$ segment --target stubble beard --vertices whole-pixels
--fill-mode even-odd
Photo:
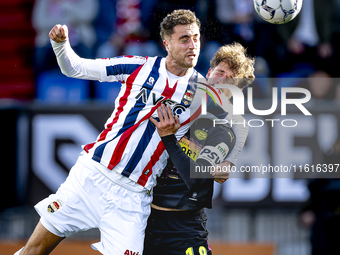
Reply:
[[[176,63],[179,67],[185,68],[187,69],[195,67],[197,63],[197,60],[195,60],[191,63],[186,63],[185,61],[185,57],[183,58],[177,57],[172,54],[171,55],[172,59],[174,59]]]

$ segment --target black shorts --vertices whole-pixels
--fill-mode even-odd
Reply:
[[[212,253],[208,244],[208,232],[206,228],[207,215],[205,214],[204,209],[197,211],[177,211],[175,212],[163,211],[152,209],[148,221],[145,233],[144,250],[143,255],[160,255],[158,254],[166,255],[211,255]]]

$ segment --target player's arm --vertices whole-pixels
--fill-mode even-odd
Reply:
[[[237,138],[236,141],[234,148],[227,157],[226,160],[230,162],[234,165],[236,165],[236,162],[239,155],[243,149],[245,143],[248,135],[249,129],[249,127],[246,120],[240,115],[231,115],[231,120],[233,124],[232,127],[234,133]]]
[[[214,102],[211,97],[208,97],[207,104],[207,111],[220,118],[226,120],[227,123],[232,123],[231,128],[237,138],[236,143],[233,149],[230,153],[225,160],[226,160],[236,166],[237,159],[244,146],[248,134],[249,128],[247,123],[244,118],[240,115],[233,115],[232,105],[224,100],[223,101],[223,107],[222,107]]]
[[[160,121],[150,118],[157,128],[158,132],[167,151],[174,165],[189,189],[196,187],[204,182],[206,178],[214,178],[207,172],[204,173],[200,172],[195,172],[195,169],[201,169],[205,166],[215,166],[226,157],[227,153],[231,150],[234,145],[235,141],[231,139],[221,142],[221,137],[228,139],[225,135],[226,134],[225,130],[219,130],[227,127],[222,126],[216,127],[216,129],[209,132],[208,137],[205,144],[197,158],[196,162],[190,158],[184,153],[175,136],[174,135],[181,125],[180,124],[177,116],[173,117],[169,106],[167,106],[167,111],[163,103],[160,108],[157,109]],[[220,146],[227,151],[224,155],[217,147]],[[191,178],[190,173],[191,168],[193,176],[197,173],[196,177],[202,177],[200,178]]]
[[[107,81],[125,81],[127,77],[131,72],[132,68],[127,68],[130,70],[125,70],[128,65],[139,66],[145,63],[145,58],[123,58],[101,59],[87,59],[79,57],[73,50],[70,45],[68,38],[68,30],[66,25],[55,25],[50,32],[49,35],[53,49],[57,58],[58,63],[62,73],[69,77],[92,80]]]
[[[57,58],[57,61],[62,72],[64,74],[69,77],[76,78],[94,80],[101,80],[101,67],[95,60],[80,58],[73,50],[70,45],[68,38],[68,29],[66,25],[60,25],[58,24],[53,27],[49,33],[49,35],[53,49]]]

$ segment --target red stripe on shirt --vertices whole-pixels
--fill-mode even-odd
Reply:
[[[152,173],[153,171],[152,169],[153,167],[159,159],[165,149],[164,145],[162,141],[160,141],[154,153],[151,157],[150,160],[142,172],[137,182],[139,184],[143,186],[147,183],[148,179]]]
[[[92,149],[96,142],[92,143],[91,143],[84,146],[84,150],[88,153],[89,153],[89,150]]]
[[[115,150],[111,158],[108,168],[111,170],[120,162],[126,147],[130,139],[132,134],[137,128],[140,124],[142,122],[151,117],[151,116],[154,112],[160,105],[164,99],[171,99],[176,90],[178,81],[176,82],[173,88],[169,88],[169,84],[167,79],[166,85],[161,95],[165,97],[162,101],[159,101],[156,105],[152,107],[149,113],[142,118],[139,122],[135,124],[123,133],[117,144],[115,148]]]
[[[99,138],[98,141],[102,141],[106,139],[107,134],[112,130],[112,126],[117,122],[121,113],[123,112],[124,108],[124,107],[128,101],[128,97],[130,94],[132,87],[132,85],[139,72],[143,66],[144,65],[142,65],[133,72],[128,78],[126,82],[126,89],[124,94],[119,100],[119,104],[117,108],[117,111],[114,118],[113,118],[112,122],[108,124],[105,130],[101,133]]]
[[[166,80],[166,85],[164,91],[162,92],[162,96],[163,96],[169,99],[172,97],[175,92],[177,87],[178,81],[176,81],[175,86],[174,84],[173,88],[170,88],[168,80],[168,77]]]
[[[151,117],[155,110],[159,107],[162,102],[163,101],[159,101],[154,107],[153,106],[150,112],[142,118],[139,122],[135,124],[123,133],[120,138],[115,148],[115,150],[111,158],[110,163],[108,167],[111,171],[120,161],[127,145],[133,132],[135,131],[140,124],[142,122]]]
[[[144,64],[138,68],[127,78],[126,82],[126,89],[123,96],[119,99],[119,105],[118,105],[116,114],[111,123],[107,124],[106,128],[101,133],[97,141],[93,143],[85,145],[84,149],[87,153],[93,148],[96,143],[96,142],[103,141],[105,140],[108,133],[112,130],[112,126],[118,121],[120,115],[123,111],[124,107],[128,101],[127,99],[130,94],[132,87],[132,85],[139,72],[144,65]],[[123,80],[122,83],[125,83]]]

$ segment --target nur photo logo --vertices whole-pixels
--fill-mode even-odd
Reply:
[[[290,87],[280,88],[280,101],[279,98],[279,88],[273,87],[271,89],[272,98],[271,99],[271,108],[263,110],[256,109],[254,105],[253,88],[248,86],[247,91],[247,105],[249,112],[257,116],[267,116],[273,114],[277,109],[280,102],[281,116],[287,116],[287,105],[294,105],[306,116],[313,116],[304,105],[310,101],[311,97],[310,91],[304,88],[296,87]],[[207,85],[208,89],[202,89],[211,97],[215,104],[219,104],[223,107],[224,105],[229,104],[229,99],[226,97],[220,97],[217,91],[223,89],[223,90],[228,89],[233,97],[233,103],[231,107],[233,115],[245,115],[245,97],[243,92],[238,86],[227,84],[217,84],[213,86]],[[242,123],[234,123],[225,119],[214,119],[214,126],[220,124],[225,124],[229,123],[231,126],[237,124],[243,124],[244,126],[247,124],[251,127],[262,127],[264,123],[263,119],[249,119],[246,124],[246,120]],[[273,118],[264,120],[271,123],[271,127],[274,127],[275,123],[276,122],[280,121],[283,127],[294,127],[298,125],[297,119],[274,119]],[[207,111],[206,98],[202,95],[202,115],[206,115]],[[299,94],[300,98],[287,98],[289,93]]]

